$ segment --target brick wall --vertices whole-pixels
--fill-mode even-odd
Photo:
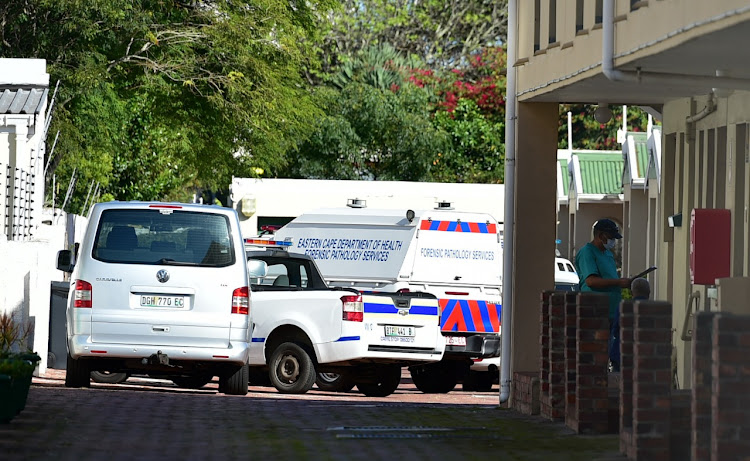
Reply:
[[[743,316],[726,313],[719,313],[714,316],[713,321],[712,350],[713,348],[711,414],[711,460],[750,460],[750,316]]]
[[[607,294],[591,293],[580,293],[578,297],[577,310],[576,339],[575,411],[573,417],[566,420],[567,425],[579,433],[608,433],[608,392],[607,369],[608,358],[607,347],[609,334],[608,305],[608,298]]]
[[[513,391],[513,409],[523,414],[530,415],[536,415],[540,413],[540,403],[539,399],[540,395],[539,377],[536,372],[515,372],[513,375],[513,383],[512,387]]]
[[[695,314],[693,321],[692,340],[692,377],[691,390],[692,394],[691,411],[691,459],[695,461],[709,461],[711,457],[711,395],[712,391],[713,319],[715,312],[700,312]]]
[[[633,432],[633,369],[634,303],[630,300],[621,302],[620,311],[620,319],[621,341],[620,345],[621,355],[621,366],[619,386],[619,417],[620,451],[630,457],[633,456],[632,436]]]
[[[540,401],[540,414],[544,417],[554,421],[564,420],[565,396],[565,316],[565,293],[558,292],[549,294],[547,305],[548,312],[547,319],[547,327],[542,327],[547,333],[547,378],[545,383],[547,391],[542,393]]]
[[[577,359],[576,350],[577,341],[576,337],[577,325],[577,301],[578,293],[572,292],[566,294],[565,301],[565,351],[564,355],[565,365],[565,417],[566,421],[575,419],[576,402],[575,398],[576,370]]]

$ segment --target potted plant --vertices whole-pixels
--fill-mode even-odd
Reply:
[[[12,315],[7,312],[0,314],[0,423],[8,422],[24,409],[31,383],[34,369],[41,358],[28,347],[28,338],[33,329],[30,323],[23,324],[16,321]]]

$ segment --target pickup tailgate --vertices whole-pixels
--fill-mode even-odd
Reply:
[[[443,341],[440,331],[440,311],[437,299],[432,295],[425,293],[374,293],[363,294],[364,310],[364,338],[370,351],[391,351],[420,353],[443,348],[439,343]]]

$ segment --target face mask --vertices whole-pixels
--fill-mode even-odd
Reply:
[[[604,244],[605,248],[609,250],[613,250],[614,249],[616,244],[616,240],[614,239],[608,239],[606,243]]]

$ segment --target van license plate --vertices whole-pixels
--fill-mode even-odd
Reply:
[[[140,297],[140,307],[156,307],[179,308],[184,308],[184,296],[146,296],[144,295]]]
[[[385,336],[408,337],[415,337],[415,328],[411,326],[398,326],[386,325],[385,328]]]
[[[445,344],[451,346],[466,346],[466,338],[462,336],[445,336]]]

